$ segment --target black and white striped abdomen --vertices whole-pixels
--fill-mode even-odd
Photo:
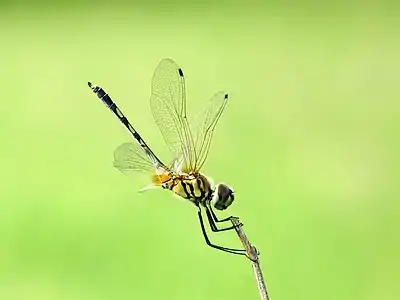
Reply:
[[[154,165],[157,168],[161,166],[164,167],[162,163],[147,145],[146,143],[140,135],[134,128],[129,121],[111,98],[105,91],[104,89],[99,86],[93,85],[88,81],[88,85],[97,96],[117,117],[121,122],[129,131],[133,136],[137,142],[142,148],[147,155],[150,160]]]

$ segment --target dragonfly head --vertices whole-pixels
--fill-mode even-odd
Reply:
[[[216,185],[211,202],[216,209],[220,210],[224,210],[228,208],[232,203],[234,200],[234,192],[230,187],[225,184],[219,183],[221,184]]]

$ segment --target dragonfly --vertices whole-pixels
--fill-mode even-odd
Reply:
[[[176,195],[193,203],[198,208],[198,219],[206,244],[213,248],[230,253],[241,255],[246,255],[245,250],[225,247],[212,243],[208,237],[203,216],[205,212],[209,226],[212,232],[221,232],[234,229],[244,224],[232,225],[232,216],[222,219],[218,218],[213,208],[217,210],[225,210],[232,204],[235,198],[233,189],[224,183],[214,184],[212,179],[200,172],[208,156],[213,135],[217,124],[226,106],[228,99],[228,94],[222,91],[213,95],[205,109],[196,118],[194,125],[188,123],[185,78],[182,70],[171,58],[164,58],[158,65],[153,75],[150,102],[151,112],[158,127],[173,158],[169,164],[165,164],[159,159],[104,89],[88,81],[88,85],[97,96],[114,114],[127,129],[136,141],[122,144],[114,151],[114,166],[122,172],[128,174],[132,172],[145,171],[151,176],[151,183],[139,191],[143,191],[152,188],[160,188],[172,191]],[[221,228],[216,224],[230,222],[230,227]]]

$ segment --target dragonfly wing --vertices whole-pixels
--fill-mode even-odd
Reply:
[[[224,92],[218,92],[210,99],[209,103],[206,107],[201,113],[197,115],[195,120],[193,129],[197,131],[195,143],[196,160],[194,168],[194,171],[198,172],[204,164],[207,158],[211,143],[213,134],[216,126],[224,110],[227,103],[228,98],[228,94]]]
[[[152,183],[140,189],[139,192],[143,192],[152,189],[160,187],[163,178],[165,177],[162,175],[171,171],[163,165],[161,165],[157,162],[153,163],[150,156],[136,143],[124,143],[117,148],[114,152],[114,166],[122,172],[127,175],[132,175],[140,171],[144,172],[148,174],[152,174]]]
[[[187,118],[185,87],[185,81],[183,73],[179,67],[173,60],[166,58],[161,61],[155,71],[152,82],[152,87],[150,103],[153,116],[163,136],[166,143],[174,157],[182,156],[183,160],[183,169],[192,169],[195,164],[194,140],[191,133]]]
[[[117,148],[114,152],[114,161],[113,165],[122,172],[127,174],[132,172],[143,171],[148,173],[152,172],[154,173],[156,168],[139,145],[135,143],[124,143]]]

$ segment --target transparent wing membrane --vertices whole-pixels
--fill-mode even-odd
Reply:
[[[204,110],[196,116],[195,122],[193,124],[193,130],[197,130],[196,141],[195,139],[196,162],[194,168],[193,168],[196,173],[201,169],[205,162],[207,158],[211,143],[213,134],[217,123],[220,118],[227,103],[228,95],[224,92],[218,92],[211,98],[208,104]]]
[[[215,128],[227,103],[228,95],[223,92],[216,93],[210,100],[204,110],[198,113],[192,127],[188,123],[186,106],[185,83],[183,72],[173,60],[167,58],[162,60],[157,67],[153,76],[150,103],[152,114],[173,157],[173,161],[169,167],[176,172],[196,173],[200,171],[207,158]],[[114,166],[122,172],[127,173],[138,171],[154,172],[156,170],[169,170],[154,154],[136,131],[117,108],[110,99],[109,108],[116,110],[116,114],[132,134],[138,143],[124,143],[117,148],[114,153]],[[197,132],[193,136],[192,132]]]
[[[141,171],[150,173],[155,171],[155,166],[151,162],[140,146],[136,143],[124,143],[119,146],[114,152],[114,161],[113,165],[119,170],[124,173],[128,174],[132,172]]]
[[[151,97],[150,101],[152,113],[156,123],[160,130],[169,149],[172,153],[174,157],[183,156],[183,169],[190,170],[194,167],[196,159],[196,153],[194,147],[194,142],[187,119],[186,103],[185,86],[185,82],[182,70],[178,67],[176,63],[170,59],[163,59],[159,64],[153,76]]]

